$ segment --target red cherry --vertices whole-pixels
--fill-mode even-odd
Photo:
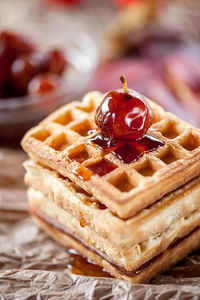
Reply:
[[[8,42],[7,36],[2,33],[0,35],[0,60],[1,78],[1,84],[3,85],[7,79],[8,79],[9,75],[10,66],[12,62],[17,56],[16,54],[11,47]]]
[[[37,74],[41,74],[48,73],[50,68],[50,63],[49,56],[46,52],[40,51],[35,51],[29,55],[29,60],[30,62],[34,67]]]
[[[39,75],[34,77],[30,82],[28,86],[28,94],[43,94],[45,93],[54,91],[60,84],[60,77],[54,74],[45,74],[43,75]]]
[[[66,67],[66,59],[64,55],[61,50],[56,49],[52,49],[54,50],[49,51],[44,58],[44,64],[46,67],[46,72],[53,73],[60,75],[62,74]]]
[[[3,85],[5,81],[5,76],[4,71],[1,67],[0,70],[0,90],[2,94],[2,91]]]
[[[142,138],[144,136],[151,125],[153,116],[151,108],[148,103],[144,100],[142,96],[138,97],[132,90],[127,90],[126,83],[124,76],[121,76],[120,78],[123,84],[124,90],[119,90],[110,92],[106,95],[101,104],[96,111],[95,120],[96,125],[98,126],[101,132],[102,136],[111,138],[130,139],[134,139],[134,140]]]
[[[24,37],[18,34],[7,31],[3,31],[0,35],[0,40],[3,40],[7,46],[11,48],[16,51],[17,55],[22,55],[29,54],[34,51],[34,46]]]
[[[1,97],[12,97],[14,93],[14,90],[12,86],[12,81],[10,71],[11,66],[14,60],[20,55],[26,55],[31,53],[34,49],[32,45],[26,40],[22,37],[18,35],[8,31],[4,31],[0,33],[0,67],[1,73],[0,75]]]
[[[14,34],[8,31],[3,31],[0,35],[0,61],[3,60],[6,65],[6,66],[11,64],[19,55],[25,55],[29,54],[34,51],[33,45],[20,35]]]
[[[23,57],[24,56],[17,58],[13,63],[11,67],[11,74],[13,82],[13,84],[16,89],[17,90],[21,91],[24,94],[26,94],[26,90],[29,82],[38,72],[38,68],[36,62],[30,57],[32,56],[27,56]]]
[[[60,78],[56,75],[61,75],[64,71],[67,63],[64,54],[58,49],[54,49],[48,52],[37,51],[26,39],[19,35],[8,31],[3,31],[0,35],[0,98],[7,98],[27,95],[27,91],[30,94],[45,93],[54,90],[60,83]],[[39,74],[47,74],[45,75],[35,77]]]

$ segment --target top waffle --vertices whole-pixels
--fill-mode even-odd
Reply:
[[[103,98],[102,94],[98,92],[91,92],[84,97],[82,102],[73,102],[62,107],[49,116],[37,126],[31,129],[25,136],[22,141],[23,148],[29,153],[30,157],[41,164],[53,169],[74,182],[84,189],[90,194],[103,203],[112,211],[122,218],[127,218],[153,203],[159,199],[164,195],[176,189],[192,179],[200,175],[200,130],[197,129],[182,121],[174,115],[165,111],[159,106],[152,101],[148,100],[153,110],[154,120],[149,132],[164,141],[165,145],[152,152],[146,153],[135,162],[128,164],[123,163],[112,154],[107,154],[97,146],[92,145],[87,141],[96,134],[97,130],[94,120],[95,111]]]

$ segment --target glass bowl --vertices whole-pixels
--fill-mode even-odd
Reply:
[[[52,26],[45,24],[38,25],[36,21],[34,23],[21,26],[7,26],[4,28],[23,35],[34,42],[39,48],[47,50],[57,47],[62,50],[65,54],[68,64],[66,71],[62,76],[61,84],[58,89],[53,92],[47,93],[37,97],[29,96],[20,97],[5,99],[0,99],[0,146],[18,146],[21,139],[27,130],[36,124],[51,112],[60,106],[71,101],[79,99],[86,90],[94,71],[95,71],[98,64],[98,55],[96,46],[91,38],[85,33],[71,26],[66,28],[62,26]]]

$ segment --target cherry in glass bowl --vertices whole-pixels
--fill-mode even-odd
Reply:
[[[13,97],[6,99],[0,99],[0,146],[19,146],[20,140],[28,129],[36,124],[46,116],[60,106],[71,101],[76,100],[85,92],[98,63],[98,55],[96,47],[92,40],[88,35],[74,27],[68,28],[62,28],[59,26],[52,26],[44,24],[37,27],[37,22],[24,26],[16,26],[15,28],[7,26],[5,29],[24,36],[33,42],[37,47],[43,51],[47,51],[56,48],[61,50],[65,55],[67,62],[67,67],[61,77],[57,88],[53,88],[48,91],[40,93],[33,93],[29,95],[17,97]],[[42,90],[46,88],[43,84]]]

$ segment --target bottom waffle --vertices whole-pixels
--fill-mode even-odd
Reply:
[[[195,249],[200,246],[199,238],[200,216],[200,178],[196,178],[179,189],[171,193],[153,205],[132,218],[126,220],[122,220],[110,212],[108,208],[99,209],[99,204],[86,193],[77,186],[65,178],[59,176],[56,172],[38,165],[28,160],[25,165],[27,170],[25,181],[29,185],[28,194],[30,210],[40,226],[52,236],[65,246],[74,248],[81,253],[103,267],[115,277],[135,283],[147,282],[158,274],[164,271]],[[195,235],[196,239],[191,237]]]
[[[195,228],[192,232],[183,238],[178,240],[170,245],[168,248],[159,255],[151,259],[151,260],[130,273],[125,270],[119,268],[115,265],[110,262],[104,257],[103,257],[88,245],[84,245],[81,240],[77,237],[71,234],[67,228],[63,228],[60,224],[53,219],[37,211],[32,210],[33,216],[37,224],[56,240],[62,244],[67,247],[73,248],[104,268],[110,273],[117,278],[126,280],[132,283],[144,283],[148,282],[153,278],[165,271],[189,254],[191,252],[197,249],[200,245],[200,227]]]
[[[200,211],[196,210],[191,214],[172,222],[168,229],[153,237],[149,236],[148,240],[144,241],[140,244],[134,244],[131,246],[124,247],[120,242],[117,246],[112,235],[116,232],[112,230],[112,234],[106,239],[105,232],[101,232],[100,227],[98,232],[97,229],[97,217],[94,213],[93,223],[88,224],[86,212],[81,215],[81,220],[77,214],[77,210],[74,210],[74,214],[72,214],[66,209],[59,207],[59,203],[56,203],[51,193],[46,192],[42,192],[31,187],[28,190],[29,203],[31,210],[38,212],[43,215],[52,219],[65,231],[69,232],[80,239],[83,244],[89,245],[92,248],[102,256],[107,258],[111,262],[127,272],[131,272],[147,262],[167,249],[171,243],[185,236],[194,230],[198,226],[200,225]],[[107,221],[105,217],[103,221],[103,216],[106,210],[103,210],[101,220],[103,224]],[[128,229],[128,222],[131,220],[127,220],[127,222],[124,222],[124,227]],[[143,225],[145,231],[148,227],[144,220]],[[189,198],[187,202],[192,206],[192,200]],[[131,234],[132,236],[136,235],[134,229]],[[184,195],[181,196],[182,202],[185,200]],[[162,217],[155,221],[160,223]],[[199,193],[196,194],[197,201],[199,198]],[[171,221],[171,215],[168,213],[168,217]],[[180,212],[180,205],[176,212]],[[122,235],[120,239],[124,239]],[[91,209],[88,206],[88,211]]]

